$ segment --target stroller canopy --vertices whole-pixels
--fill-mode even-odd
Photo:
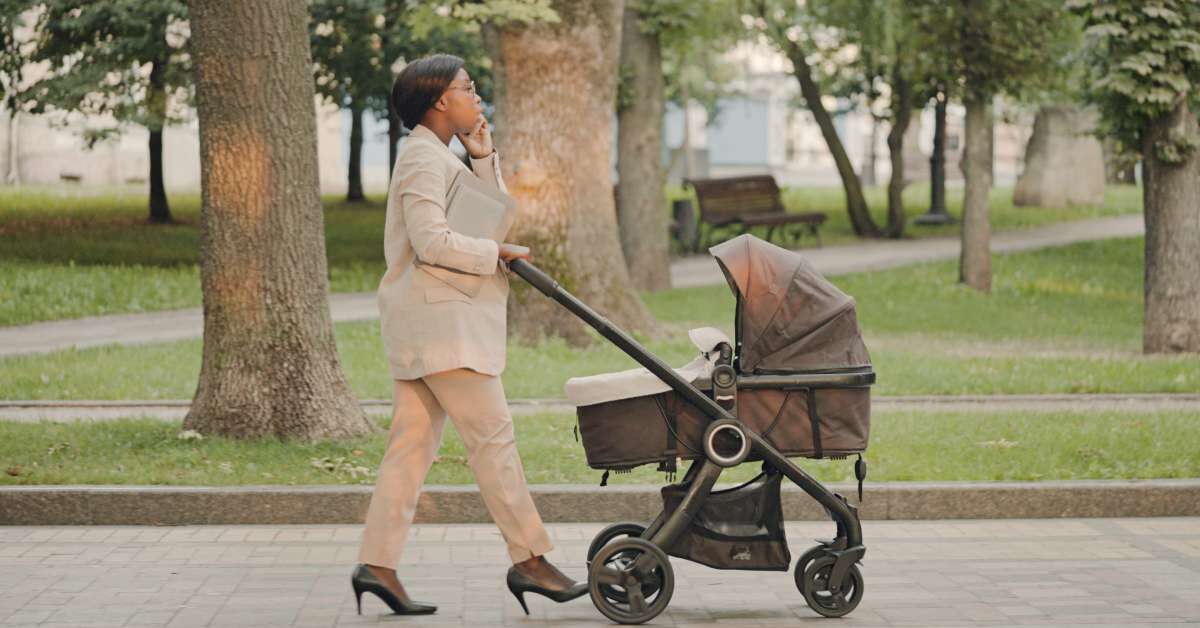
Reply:
[[[855,314],[855,301],[825,279],[799,254],[769,243],[750,234],[744,234],[709,248],[737,298],[735,318],[736,345],[740,372],[781,373],[831,370],[870,366],[870,358],[861,337]]]

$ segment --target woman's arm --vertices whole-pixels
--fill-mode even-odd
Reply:
[[[479,159],[471,157],[470,160],[471,169],[476,176],[502,193],[507,193],[507,189],[502,178],[498,161],[498,154],[494,151],[489,155]]]
[[[393,191],[397,193],[408,236],[418,259],[423,263],[443,266],[466,272],[483,275],[495,273],[499,257],[499,246],[495,241],[485,238],[475,238],[450,230],[445,218],[445,169],[440,156],[433,154],[420,155],[421,151],[411,151],[406,157],[413,160],[412,166],[397,169],[404,173],[393,182]]]

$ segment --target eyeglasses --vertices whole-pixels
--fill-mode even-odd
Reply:
[[[472,79],[466,86],[460,85],[450,85],[447,89],[461,89],[467,92],[471,96],[477,95],[475,83]]]

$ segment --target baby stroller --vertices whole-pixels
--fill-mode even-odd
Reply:
[[[666,609],[673,592],[674,576],[668,555],[723,569],[787,571],[792,560],[784,534],[780,482],[785,476],[823,506],[836,524],[836,535],[807,550],[795,563],[794,580],[809,607],[822,616],[840,618],[859,604],[865,588],[858,564],[865,554],[857,508],[803,471],[788,457],[843,458],[866,450],[870,415],[869,387],[876,380],[856,320],[854,300],[823,279],[800,255],[746,234],[709,248],[736,296],[735,342],[713,327],[688,332],[701,354],[680,369],[670,368],[629,336],[526,261],[516,259],[509,267],[541,292],[563,304],[645,368],[568,380],[567,399],[576,406],[580,431],[589,467],[619,472],[658,462],[659,469],[673,474],[677,458],[692,461],[680,482],[662,487],[663,510],[647,525],[627,521],[608,526],[595,537],[588,551],[588,577],[593,604],[607,617],[621,624],[645,623]],[[762,472],[750,481],[730,489],[712,490],[723,469],[754,461],[762,462]],[[866,468],[860,457],[854,468],[861,487]]]

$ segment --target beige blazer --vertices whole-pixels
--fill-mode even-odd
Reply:
[[[387,268],[377,290],[383,343],[393,379],[415,379],[431,373],[466,367],[485,374],[498,375],[504,370],[506,347],[506,304],[509,288],[506,266],[498,257],[498,244],[490,239],[470,237],[450,230],[445,219],[446,193],[457,169],[468,169],[430,129],[419,124],[400,145],[387,198],[384,245]],[[418,268],[413,259],[490,277],[472,298]],[[506,192],[495,153],[483,159],[471,159],[471,172],[500,191]]]

